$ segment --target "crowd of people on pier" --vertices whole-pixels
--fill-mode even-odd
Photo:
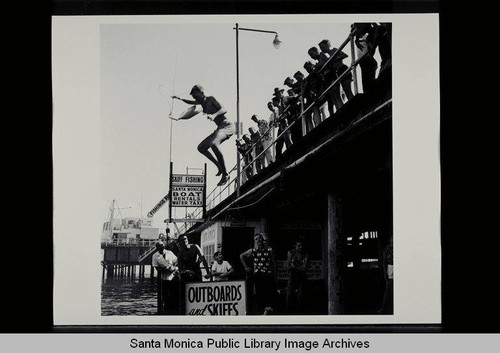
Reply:
[[[285,79],[283,83],[284,88],[275,87],[271,100],[267,103],[270,114],[268,119],[254,115],[250,119],[258,125],[251,128],[235,143],[243,162],[242,182],[244,182],[280,158],[286,150],[299,141],[302,137],[340,110],[345,103],[354,97],[352,68],[343,63],[348,56],[345,52],[333,47],[329,39],[323,39],[317,45],[310,48],[307,52],[310,59],[303,64],[306,75],[300,70]],[[360,68],[362,91],[367,94],[372,89],[377,77],[377,70],[379,75],[392,66],[391,42],[392,28],[391,23],[352,23],[350,37],[354,40],[356,51],[356,61]],[[378,49],[380,63],[375,58],[375,54]]]
[[[188,242],[187,235],[180,235],[177,241],[168,242],[160,241],[156,242],[156,251],[152,257],[152,264],[158,274],[158,313],[162,315],[185,315],[184,299],[186,295],[185,290],[185,284],[201,282],[203,278],[210,281],[227,281],[235,271],[232,265],[224,259],[224,254],[220,250],[214,253],[214,262],[209,265],[199,246]],[[283,303],[279,303],[279,291],[277,285],[277,269],[273,247],[270,247],[268,234],[258,233],[254,235],[254,245],[239,255],[239,257],[246,274],[247,301],[249,302],[247,314],[264,315],[274,314],[276,307],[283,308]],[[303,240],[299,238],[294,243],[294,247],[287,252],[287,259],[285,263],[285,269],[288,273],[284,313],[289,314],[305,314],[305,294],[309,259],[303,248]],[[207,273],[202,277],[201,264]]]

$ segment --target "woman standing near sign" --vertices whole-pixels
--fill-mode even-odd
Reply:
[[[217,176],[221,175],[221,179],[218,184],[219,186],[223,185],[229,180],[229,176],[227,172],[223,156],[219,148],[220,144],[230,138],[235,132],[234,126],[225,116],[226,111],[218,101],[212,96],[205,96],[203,89],[200,85],[195,85],[192,89],[190,94],[195,100],[187,100],[173,95],[172,98],[180,100],[187,104],[195,105],[185,112],[181,117],[177,118],[169,117],[174,120],[184,120],[189,119],[198,114],[200,110],[196,110],[196,105],[201,105],[203,113],[207,114],[207,118],[215,122],[217,126],[216,130],[201,142],[198,146],[198,151],[204,155],[217,166],[218,170]],[[208,151],[211,147],[215,157]]]

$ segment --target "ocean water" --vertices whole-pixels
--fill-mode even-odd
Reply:
[[[157,311],[156,278],[152,281],[148,276],[142,277],[134,276],[136,277],[122,277],[104,278],[101,287],[101,316],[119,315],[126,316],[134,316],[155,315]]]

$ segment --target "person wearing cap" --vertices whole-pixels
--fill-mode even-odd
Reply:
[[[275,145],[276,153],[276,160],[282,155],[283,151],[283,147],[286,146],[287,151],[291,147],[292,143],[291,134],[290,130],[288,128],[287,113],[283,104],[284,93],[284,89],[280,89],[276,87],[273,94],[272,102],[275,108],[277,109],[275,123],[278,127],[278,136],[276,139],[276,147]]]
[[[263,143],[259,131],[253,127],[250,127],[248,130],[250,134],[250,136],[252,143],[253,151],[252,149],[256,173],[260,173],[260,172],[265,166],[264,161],[265,157],[262,153],[264,149]]]
[[[296,81],[296,86],[305,109],[313,102],[315,97],[315,93],[311,92],[310,87],[310,83],[306,79],[304,74],[300,71],[295,72],[293,76]],[[304,119],[306,124],[305,129],[306,129],[305,133],[306,133],[314,128],[313,117],[313,113],[316,114],[317,108],[313,106],[313,109],[311,109],[311,112],[305,114]]]
[[[328,116],[327,109],[327,105],[328,93],[323,99],[319,100],[318,99],[323,92],[323,85],[321,81],[321,78],[317,72],[315,64],[311,61],[304,62],[304,68],[308,74],[308,75],[305,79],[304,89],[309,96],[308,102],[308,106],[313,102],[315,102],[312,108],[312,113],[311,115],[312,121],[309,125],[313,128],[317,126]]]
[[[283,152],[283,148],[286,144],[287,150],[291,144],[291,142],[287,137],[288,133],[283,134],[284,128],[285,130],[287,126],[287,122],[285,117],[280,114],[283,110],[280,103],[282,101],[278,98],[273,96],[271,103],[273,107],[274,111],[273,115],[274,117],[273,123],[278,129],[276,136],[275,143],[275,160],[279,160],[281,157]]]
[[[334,62],[330,60],[330,56],[328,53],[322,52],[316,47],[311,47],[308,51],[309,56],[316,61],[315,68],[321,83],[320,91],[322,92],[328,88],[333,83],[337,77],[335,70],[332,66]],[[330,116],[343,105],[340,93],[340,83],[332,87],[331,87],[326,96],[326,100],[328,104],[328,110]]]
[[[251,167],[247,167],[245,166],[249,165],[249,160],[251,152],[251,147],[246,144],[242,138],[236,140],[236,144],[238,153],[242,156],[242,162],[243,160],[242,169],[246,172],[242,173],[242,183],[244,183],[249,179],[252,177],[252,172]]]
[[[250,177],[256,174],[255,165],[253,155],[253,142],[249,134],[244,134],[242,137],[244,142],[247,147],[246,158],[247,156],[246,164],[247,166],[245,170],[248,171]]]
[[[269,124],[271,128],[271,142],[273,145],[271,148],[273,158],[273,162],[276,158],[275,145],[274,143],[276,138],[276,127],[278,126],[277,121],[278,114],[278,110],[274,105],[272,100],[267,103],[267,106],[270,112],[271,112],[269,116]]]
[[[348,70],[348,66],[343,63],[343,59],[348,58],[347,54],[340,50],[331,47],[331,42],[327,39],[323,39],[318,45],[322,53],[327,53],[330,57],[334,57],[330,60],[337,79],[345,72]],[[348,101],[353,97],[351,86],[352,78],[352,74],[350,71],[344,75],[341,80],[341,85],[344,92]],[[343,102],[341,98],[340,101],[341,105],[343,105]]]
[[[300,115],[300,110],[299,97],[297,96],[292,88],[287,90],[287,95],[283,99],[283,104],[287,112],[287,119],[291,136],[292,143],[296,143],[302,136],[301,121],[296,121]]]
[[[296,82],[293,78],[289,76],[289,77],[286,78],[283,84],[289,87],[289,88],[293,88]]]
[[[263,148],[265,151],[263,155],[263,162],[262,160],[263,167],[269,166],[273,161],[272,145],[272,141],[271,130],[269,124],[265,119],[260,119],[257,115],[253,114],[251,118],[257,125],[261,138]]]
[[[190,94],[195,100],[187,100],[173,95],[172,98],[180,100],[187,104],[197,105],[201,105],[202,108],[208,119],[213,121],[217,126],[216,130],[202,141],[198,146],[198,151],[204,155],[215,164],[218,169],[216,176],[221,175],[221,179],[218,184],[219,186],[223,185],[230,179],[226,169],[224,158],[219,148],[220,144],[229,139],[235,132],[235,126],[225,117],[226,111],[214,96],[205,96],[203,88],[199,85],[195,85],[191,90]],[[177,119],[169,117],[174,120],[185,119],[189,119],[193,116],[188,116]],[[212,149],[214,155],[208,150]]]
[[[277,291],[276,284],[276,265],[274,253],[272,248],[265,245],[263,234],[259,233],[254,235],[254,246],[240,254],[240,260],[247,274],[247,280],[253,281],[255,288],[255,294],[259,312],[265,315],[273,311],[275,304]]]

